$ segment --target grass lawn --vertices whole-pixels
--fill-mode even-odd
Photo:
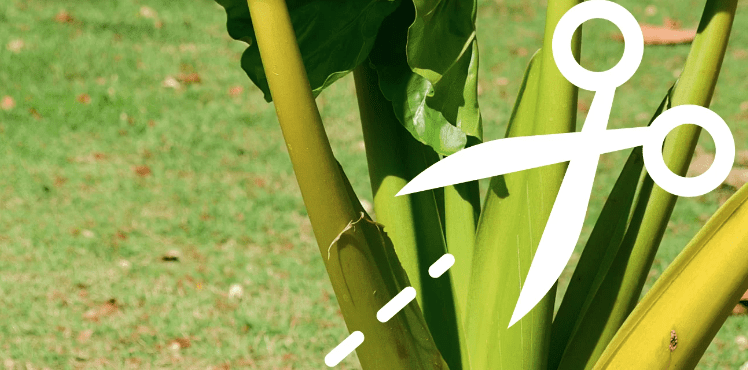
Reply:
[[[273,110],[238,66],[244,45],[227,37],[223,10],[211,0],[180,1],[154,0],[8,0],[0,2],[0,287],[0,368],[12,369],[209,369],[322,369],[324,355],[347,334],[312,233]],[[526,63],[541,43],[545,5],[526,0],[480,0],[479,17],[481,56],[480,96],[487,139],[501,137]],[[617,90],[610,128],[644,126],[684,64],[689,46],[646,47],[642,65],[631,81]],[[350,75],[317,98],[334,150],[360,197],[372,201],[352,79]],[[712,107],[732,127],[738,149],[748,149],[748,102],[748,58],[748,3],[742,2]],[[732,190],[721,189],[700,198],[680,200],[652,270],[649,286]],[[730,317],[708,350],[698,369],[736,369],[748,359],[748,355],[735,338],[748,333],[747,317]],[[615,64],[624,47],[609,38],[615,27],[601,20],[585,24],[582,65],[600,71]],[[659,1],[654,8],[633,0],[620,1],[643,23],[660,24],[668,16],[688,28],[696,26],[704,1]],[[628,152],[603,155],[581,246],[586,238]],[[589,107],[593,93],[580,94],[580,107]],[[353,355],[339,368],[358,369]],[[714,150],[707,134],[701,145]]]

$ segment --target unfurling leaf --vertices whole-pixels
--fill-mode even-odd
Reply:
[[[465,48],[451,53],[444,49],[437,57],[441,59],[439,73],[415,67],[408,52],[411,35],[417,35],[414,26],[418,21],[418,10],[411,1],[404,1],[398,9],[384,20],[374,47],[371,52],[370,61],[376,69],[379,77],[380,87],[385,97],[392,102],[396,117],[417,140],[432,147],[438,153],[444,155],[452,154],[466,146],[468,135],[482,139],[482,128],[477,98],[478,49],[474,35],[464,41]],[[432,49],[441,49],[441,44],[432,37],[416,37],[420,43],[430,43]],[[469,13],[456,16],[462,23],[465,19],[474,28],[474,17]],[[437,19],[429,19],[428,24]]]

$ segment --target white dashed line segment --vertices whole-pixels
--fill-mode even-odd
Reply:
[[[356,331],[351,334],[337,346],[326,355],[325,360],[325,364],[330,367],[333,367],[337,365],[347,356],[363,343],[364,339],[364,334],[360,331]]]
[[[431,265],[428,271],[430,276],[433,278],[437,278],[444,274],[447,270],[453,266],[455,262],[455,257],[452,255],[447,253],[442,256],[435,262]]]
[[[388,321],[415,299],[417,292],[413,287],[406,287],[381,308],[377,313],[377,318],[380,322],[384,323]],[[351,334],[337,346],[326,355],[325,360],[325,364],[330,367],[336,366],[359,346],[364,342],[364,334],[360,331],[356,331]],[[441,276],[454,265],[455,259],[453,255],[447,253],[442,256],[428,268],[429,275],[433,278],[438,278]]]
[[[412,287],[406,287],[393,298],[386,304],[377,312],[377,318],[380,322],[384,323],[388,321],[401,310],[416,297],[416,290]]]

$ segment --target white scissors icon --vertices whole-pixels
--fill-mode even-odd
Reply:
[[[604,0],[593,0],[584,2],[572,8],[560,20],[554,32],[552,50],[556,65],[565,78],[578,87],[595,92],[595,97],[581,132],[500,139],[473,146],[443,159],[421,173],[405,186],[397,195],[403,195],[562,162],[570,162],[562,184],[510,321],[510,327],[528,313],[547,293],[561,274],[572,254],[582,229],[600,154],[642,146],[645,165],[649,175],[661,188],[675,195],[689,197],[703,195],[718,187],[731,171],[735,155],[735,143],[730,129],[721,117],[707,108],[693,105],[681,105],[665,111],[648,127],[606,130],[616,88],[630,79],[641,63],[644,48],[642,32],[634,16],[620,5]],[[625,47],[622,58],[616,66],[606,72],[591,72],[579,65],[573,57],[570,46],[573,33],[584,22],[594,18],[605,19],[615,24],[623,32]],[[683,124],[696,124],[707,130],[713,139],[717,150],[714,162],[707,172],[697,177],[689,178],[678,176],[669,170],[662,156],[662,149],[665,138],[670,131]]]

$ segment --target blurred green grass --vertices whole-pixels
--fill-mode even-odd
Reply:
[[[0,112],[0,359],[5,369],[204,368],[323,369],[323,355],[347,335],[305,212],[271,103],[267,105],[238,65],[244,45],[226,36],[224,11],[212,1],[125,0],[110,2],[87,0],[10,0],[0,3],[0,96],[13,99]],[[545,4],[528,0],[480,1],[479,15],[481,62],[480,97],[487,140],[501,137],[527,61],[541,43]],[[631,81],[618,89],[610,124],[614,128],[644,125],[685,62],[689,46],[647,47],[642,65]],[[318,101],[335,153],[362,199],[372,200],[352,81],[350,75],[319,96]],[[748,15],[748,4],[742,2],[712,107],[731,125],[738,149],[748,149],[748,113],[739,109],[748,92]],[[649,286],[731,191],[722,189],[701,198],[680,200],[652,270]],[[735,341],[748,330],[746,317],[730,317],[708,350],[699,369],[735,369],[748,360],[748,352]],[[614,66],[624,47],[609,38],[615,27],[602,21],[585,24],[582,65],[599,71]],[[646,2],[621,1],[642,23],[661,24],[666,17],[680,21],[686,29],[697,25],[703,1],[653,2],[656,12],[645,12]],[[628,152],[603,155],[581,244],[586,238]],[[581,92],[580,107],[589,106],[593,93]],[[241,297],[228,295],[233,284],[243,287]],[[358,369],[353,355],[340,368]],[[199,84],[187,81],[193,72],[200,76]],[[701,145],[714,150],[707,134]]]

